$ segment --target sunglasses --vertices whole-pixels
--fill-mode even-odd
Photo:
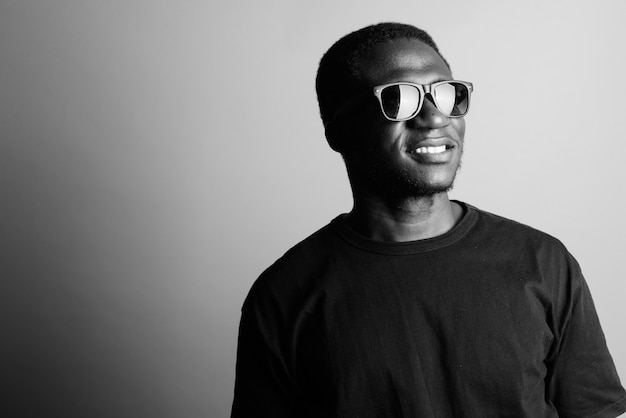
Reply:
[[[439,111],[447,117],[458,118],[465,116],[469,109],[470,98],[473,87],[472,83],[461,81],[452,80],[437,82],[425,85],[403,82],[390,83],[374,87],[374,93],[380,104],[383,115],[390,121],[406,121],[416,116],[421,109],[427,94],[431,96],[433,102]]]

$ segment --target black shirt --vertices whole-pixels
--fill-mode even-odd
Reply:
[[[575,260],[558,240],[534,229],[463,204],[465,214],[459,223],[448,233],[431,239],[402,243],[379,242],[366,239],[349,230],[341,216],[287,252],[258,278],[244,303],[240,329],[233,417],[359,417],[615,417],[626,410],[626,398],[606,345],[587,285]]]

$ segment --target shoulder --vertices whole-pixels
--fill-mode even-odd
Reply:
[[[271,265],[263,271],[254,283],[244,303],[244,307],[262,299],[270,299],[276,302],[289,300],[304,292],[312,287],[317,277],[324,276],[321,272],[330,264],[335,256],[337,248],[342,245],[342,240],[334,229],[334,225],[338,218],[332,221],[295,245],[287,251]]]
[[[477,212],[477,220],[474,227],[476,231],[490,236],[494,240],[499,240],[513,244],[517,244],[522,243],[537,246],[543,246],[552,248],[558,251],[567,251],[563,243],[557,238],[547,233],[525,224],[475,207],[466,203],[468,210]]]
[[[475,211],[478,215],[472,231],[467,237],[471,244],[478,248],[482,248],[499,258],[524,263],[529,266],[534,265],[544,271],[550,271],[552,275],[580,275],[580,268],[577,262],[566,247],[558,238],[523,223],[467,205],[469,211]]]

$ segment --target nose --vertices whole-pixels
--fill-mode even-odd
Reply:
[[[433,129],[438,128],[442,128],[450,124],[450,118],[442,113],[435,105],[432,97],[430,94],[426,94],[425,98],[419,113],[414,118],[409,121],[413,123],[415,127],[422,128],[428,128]]]

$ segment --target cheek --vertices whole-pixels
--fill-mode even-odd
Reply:
[[[351,136],[350,141],[352,145],[356,150],[368,152],[381,152],[386,149],[391,147],[394,140],[398,135],[394,126],[391,126],[386,120],[382,121],[374,115],[367,119],[363,119],[357,124],[355,124],[351,132]]]
[[[403,128],[402,123],[391,123],[386,120],[379,124],[372,124],[372,129],[367,135],[367,143],[368,153],[378,160],[387,159],[395,159],[402,155],[405,142],[408,134],[407,130]]]
[[[457,119],[453,120],[453,126],[458,135],[460,140],[464,140],[465,130],[465,122],[464,118],[459,118],[461,119]]]

